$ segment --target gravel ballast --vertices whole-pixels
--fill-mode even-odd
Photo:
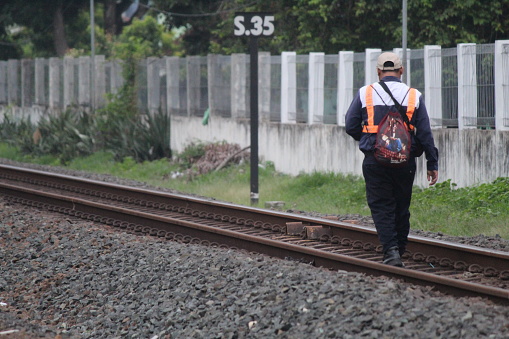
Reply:
[[[165,241],[154,237],[143,237],[120,232],[114,228],[8,203],[0,199],[0,332],[19,331],[4,335],[8,338],[307,338],[509,338],[509,308],[476,298],[456,298],[422,287],[383,277],[371,277],[363,274],[331,271],[296,262],[276,259],[246,252]],[[507,241],[499,238],[481,236],[474,238],[455,238],[450,240],[494,247],[507,251]],[[419,233],[444,239],[444,235]]]

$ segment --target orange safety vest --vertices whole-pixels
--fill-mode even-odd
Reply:
[[[372,84],[366,88],[366,99],[367,121],[367,125],[364,125],[363,132],[368,133],[378,133],[378,125],[375,125],[374,120],[373,90]],[[416,89],[410,87],[409,93],[408,104],[406,113],[409,121],[411,121],[413,114],[415,110],[416,98],[417,94],[416,93]],[[410,125],[410,131],[414,130],[414,125]]]

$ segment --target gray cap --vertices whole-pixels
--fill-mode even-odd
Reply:
[[[398,56],[398,55],[392,52],[385,52],[381,54],[380,55],[377,60],[377,68],[381,70],[397,70],[401,68],[402,64],[401,60]]]

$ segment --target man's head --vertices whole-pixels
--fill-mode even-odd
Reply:
[[[397,54],[390,52],[387,52],[380,54],[377,60],[377,71],[379,78],[390,75],[393,76],[401,77],[403,72],[403,68],[401,60]]]

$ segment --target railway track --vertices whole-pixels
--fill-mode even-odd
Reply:
[[[376,232],[373,228],[332,220],[279,212],[136,188],[5,165],[0,165],[0,193],[6,200],[52,211],[117,227],[133,233],[150,235],[182,242],[243,249],[282,258],[296,260],[331,269],[361,272],[373,275],[384,275],[421,285],[432,286],[441,291],[460,296],[478,296],[490,299],[498,303],[509,304],[509,253],[412,236],[409,239],[408,251],[403,257],[405,269],[381,264],[382,256]]]

